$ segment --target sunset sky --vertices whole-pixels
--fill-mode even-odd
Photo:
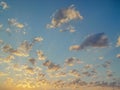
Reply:
[[[114,90],[120,89],[120,39],[120,0],[0,0],[0,90],[19,90],[23,89],[27,90],[96,90],[106,88],[105,90],[112,90],[112,88],[117,88]]]

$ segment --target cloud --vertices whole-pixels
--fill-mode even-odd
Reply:
[[[3,1],[0,2],[0,6],[1,6],[3,10],[10,8],[9,7],[7,3]]]
[[[119,35],[116,45],[116,47],[119,47],[120,45],[120,37]]]
[[[48,60],[44,62],[43,65],[47,67],[49,71],[59,71],[57,70],[61,69],[60,65],[52,63],[52,62]]]
[[[81,60],[74,57],[72,57],[65,60],[65,65],[72,66],[75,64],[79,64],[83,63]]]
[[[72,70],[70,70],[69,74],[76,77],[80,77],[81,76],[78,70],[74,69]]]
[[[90,69],[93,68],[93,65],[89,64],[87,64],[83,67],[86,69]]]
[[[105,61],[107,62],[103,62],[105,63],[101,65],[105,68],[109,68],[111,64],[111,62],[110,61]]]
[[[14,26],[20,29],[24,28],[26,26],[23,24],[18,22],[16,19],[12,18],[13,19],[8,19],[8,23],[12,26]]]
[[[0,77],[6,76],[9,75],[3,72],[0,72]]]
[[[4,42],[1,38],[0,40],[0,44],[3,44]]]
[[[38,59],[41,60],[46,60],[47,57],[43,54],[43,52],[38,50],[37,53]]]
[[[23,41],[19,47],[15,50],[11,50],[11,53],[17,56],[21,56],[25,57],[29,56],[29,53],[32,48],[33,44],[32,44],[25,40],[26,41]]]
[[[35,74],[34,69],[33,67],[26,67],[25,69],[25,73],[30,74]]]
[[[44,40],[42,37],[35,37],[34,40],[34,42],[40,42]]]
[[[120,54],[117,54],[116,57],[120,59]]]
[[[0,24],[0,29],[4,28],[3,27],[3,24]]]
[[[10,55],[3,59],[4,60],[4,62],[8,63],[15,59],[16,58],[12,55]]]
[[[81,44],[82,45],[76,45],[70,46],[70,48],[68,49],[73,50],[77,50],[75,51],[79,50],[84,49],[88,47],[94,47],[101,48],[109,46],[108,45],[108,37],[104,34],[106,33],[99,33],[90,35],[87,37],[85,39]]]
[[[107,74],[108,79],[109,78],[113,76],[113,74],[111,70],[107,70],[106,72]]]
[[[64,26],[65,24],[68,25],[66,24],[70,25],[65,27],[68,27],[62,30],[61,31],[61,32],[66,31],[74,32],[76,31],[72,28],[74,27],[69,27],[72,26],[68,23],[71,21],[76,20],[82,20],[83,18],[84,17],[80,15],[80,12],[75,9],[74,5],[72,5],[66,8],[58,9],[60,10],[56,11],[52,17],[51,23],[49,24],[47,24],[47,28],[56,28]]]
[[[32,65],[35,65],[36,63],[36,59],[32,58],[30,58],[29,61]]]
[[[12,51],[13,49],[11,45],[7,44],[3,46],[2,51],[7,53]]]

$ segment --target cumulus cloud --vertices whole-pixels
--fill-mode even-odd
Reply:
[[[1,0],[0,5],[2,8],[4,10],[10,7],[8,5],[6,2],[2,1]]]
[[[108,79],[109,78],[113,76],[113,74],[111,70],[107,70],[106,72],[107,74]]]
[[[120,36],[119,36],[117,41],[116,46],[119,47],[120,45]]]
[[[25,25],[17,21],[16,19],[12,18],[13,19],[8,19],[8,23],[12,26],[14,26],[20,29],[24,28],[25,26]]]
[[[104,62],[102,65],[104,68],[109,68],[111,64],[111,62],[109,61]]]
[[[48,70],[53,71],[59,71],[57,70],[61,69],[60,65],[52,63],[52,62],[48,60],[46,61],[42,64],[48,68]]]
[[[13,49],[11,45],[7,44],[3,46],[2,51],[7,53],[12,51]]]
[[[116,57],[119,58],[120,58],[120,54],[117,54]]]
[[[4,28],[3,27],[3,24],[0,24],[0,29]]]
[[[88,47],[95,47],[100,48],[107,47],[109,43],[108,42],[108,37],[104,34],[106,33],[98,33],[96,34],[89,35],[87,38],[86,36],[85,40],[80,44],[82,45],[74,45],[69,48],[71,50],[79,50],[84,49]]]
[[[65,60],[65,65],[72,66],[75,64],[79,64],[83,63],[81,60],[74,57],[72,57]]]
[[[43,38],[41,37],[35,37],[34,40],[34,42],[39,42],[43,41]]]
[[[35,65],[36,63],[36,59],[34,58],[30,58],[29,61],[32,65]]]
[[[46,60],[46,58],[47,58],[41,50],[37,50],[37,55],[39,60]]]
[[[0,40],[0,44],[3,44],[4,42],[1,38]]]
[[[63,8],[57,11],[56,10],[56,14],[55,12],[54,15],[52,17],[51,23],[49,24],[47,24],[47,28],[55,28],[60,27],[70,22],[70,21],[77,20],[82,20],[83,18],[84,17],[80,15],[80,12],[75,9],[74,5],[72,5],[66,8]],[[70,28],[69,26],[65,29],[60,31],[68,31],[72,32],[76,31],[72,28]]]
[[[29,56],[29,53],[32,48],[33,44],[32,44],[25,40],[26,41],[23,41],[19,47],[15,50],[12,50],[11,53],[17,56],[21,56],[25,57]]]
[[[93,68],[93,65],[91,64],[87,64],[83,67],[86,69],[90,69]]]
[[[74,69],[72,70],[70,70],[69,74],[76,77],[80,77],[81,76],[78,70]]]
[[[30,74],[35,74],[34,69],[33,67],[26,67],[25,69],[25,73]]]

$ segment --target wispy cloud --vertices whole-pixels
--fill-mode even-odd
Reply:
[[[100,48],[107,47],[109,45],[108,38],[105,34],[106,33],[96,33],[98,34],[93,34],[86,37],[84,41],[79,45],[74,45],[69,47],[71,48],[68,49],[73,50],[80,50],[84,49],[88,47],[95,47]]]

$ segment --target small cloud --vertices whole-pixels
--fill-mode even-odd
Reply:
[[[101,56],[97,58],[100,60],[103,60],[104,58],[105,57]]]
[[[11,45],[8,44],[3,46],[2,51],[7,53],[12,51],[13,49]]]
[[[111,70],[107,70],[106,72],[107,74],[108,79],[109,78],[113,76],[113,74]]]
[[[0,44],[3,44],[4,42],[1,38],[0,40]]]
[[[4,28],[3,27],[3,24],[0,24],[0,29]]]
[[[116,57],[120,59],[120,54],[117,54]]]
[[[25,70],[26,73],[29,74],[35,74],[34,69],[33,67],[26,67]]]
[[[81,76],[78,70],[74,69],[72,70],[70,70],[69,74],[76,77],[80,77]]]
[[[12,55],[10,55],[2,60],[4,60],[4,62],[8,63],[15,59],[16,58]]]
[[[34,58],[30,58],[29,61],[32,65],[35,65],[36,64],[36,60]]]
[[[1,6],[3,10],[10,8],[9,7],[7,3],[3,1],[0,2],[0,6]]]
[[[90,69],[93,68],[93,65],[89,64],[87,64],[83,67],[86,69]]]
[[[8,23],[12,26],[14,26],[20,29],[22,29],[26,26],[23,24],[18,22],[16,19],[12,18],[13,19],[8,19]]]
[[[38,50],[37,53],[38,59],[41,60],[46,60],[47,57],[43,54],[43,52]]]
[[[79,64],[83,63],[81,60],[74,57],[70,57],[72,58],[69,58],[65,60],[65,64],[69,66],[73,66],[75,64]]]
[[[43,65],[47,67],[49,71],[59,71],[57,70],[61,69],[60,65],[52,63],[52,62],[48,60],[44,62]]]
[[[80,45],[73,45],[69,47],[70,52],[71,51],[75,51],[73,50],[77,51],[80,50]]]
[[[101,65],[105,68],[109,68],[111,64],[111,62],[109,61],[107,61],[103,64]]]
[[[108,40],[107,36],[103,33],[96,33],[98,34],[93,34],[88,36],[83,42],[83,43],[80,44],[82,45],[74,45],[69,48],[71,50],[79,50],[84,49],[88,47],[93,47],[97,48],[95,47],[100,48],[107,47],[108,45]]]
[[[35,37],[34,40],[35,42],[39,42],[43,41],[43,38],[41,37]]]
[[[116,45],[116,47],[119,47],[120,45],[120,37],[119,35]]]

